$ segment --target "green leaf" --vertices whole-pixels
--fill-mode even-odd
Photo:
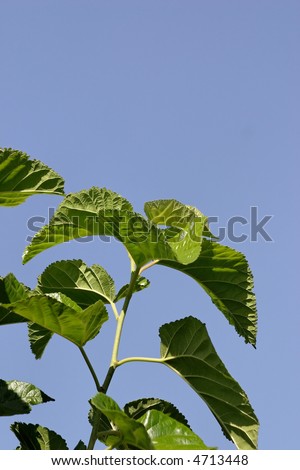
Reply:
[[[202,240],[203,231],[208,219],[196,209],[183,204],[175,200],[171,199],[169,200],[158,200],[145,203],[144,208],[146,214],[151,221],[157,225],[167,226],[171,228],[164,230],[172,250],[176,255],[178,261],[187,264],[197,259],[200,253]],[[174,228],[181,230],[174,230]]]
[[[57,333],[80,347],[97,335],[103,323],[108,319],[108,315],[105,306],[100,300],[83,311],[78,305],[74,308],[74,303],[69,299],[72,303],[72,307],[65,304],[62,300],[66,301],[66,297],[61,294],[55,298],[44,295],[35,295],[10,305],[9,306],[14,312],[28,320],[39,325],[53,333]]]
[[[253,449],[257,448],[258,421],[245,393],[237,382],[232,378],[214,349],[204,324],[192,317],[188,317],[165,325],[160,328],[161,348],[161,355],[163,362],[185,380],[206,403],[220,424],[225,435],[234,442],[238,449]]]
[[[49,331],[48,329],[41,326],[36,323],[28,322],[28,336],[31,350],[34,355],[36,359],[40,359],[44,352],[46,347],[53,336],[53,332]]]
[[[16,422],[11,425],[11,429],[19,441],[20,445],[19,450],[68,450],[66,442],[62,437],[55,432],[37,424],[31,424]]]
[[[45,349],[53,335],[53,333],[46,328],[36,323],[28,322],[28,333],[30,345],[32,352],[35,356],[36,359],[40,359]],[[79,313],[83,310],[80,307],[71,299],[64,294],[55,292],[55,293],[46,294],[50,297],[55,299]]]
[[[95,422],[99,427],[99,432],[97,437],[99,441],[105,444],[107,443],[107,437],[114,430],[109,419],[102,413],[101,413],[95,408],[91,407],[88,414],[88,420],[91,426],[95,426]]]
[[[64,195],[64,181],[57,173],[41,162],[36,160],[29,160],[30,157],[25,153],[17,150],[9,149],[0,149],[0,205],[5,206],[15,206],[21,204],[30,196],[36,194],[49,194]]]
[[[107,435],[106,444],[116,448],[121,446],[127,448],[133,447],[137,449],[152,449],[153,447],[146,430],[142,424],[127,416],[119,407],[113,399],[102,393],[99,393],[90,400],[91,405],[106,416],[112,424],[115,435]]]
[[[30,289],[25,286],[17,280],[15,276],[11,273],[4,278],[0,277],[0,321],[0,325],[14,324],[15,323],[26,322],[26,320],[13,312],[8,308],[1,304],[8,304],[26,298],[31,293]]]
[[[212,449],[205,445],[201,438],[195,434],[192,430],[183,424],[159,411],[154,409],[148,411],[139,418],[138,421],[143,424],[149,435],[153,445],[156,450],[205,450]]]
[[[191,277],[203,287],[219,310],[224,314],[230,324],[233,324],[238,334],[244,337],[245,341],[255,346],[256,342],[257,324],[257,315],[255,294],[253,292],[253,277],[247,261],[243,254],[231,248],[207,240],[203,240],[201,253],[198,259],[192,263],[186,266],[172,261],[160,261],[159,264],[176,269]]]
[[[132,214],[132,206],[126,199],[115,193],[105,188],[101,188],[92,187],[91,189],[81,191],[77,193],[67,195],[56,211],[49,225],[44,226],[33,238],[31,243],[24,253],[23,263],[28,261],[39,253],[51,247],[63,242],[83,237],[92,236],[117,236],[120,231],[120,225],[126,222],[128,214]]]
[[[3,280],[7,297],[11,303],[25,298],[29,295],[30,291],[30,289],[23,284],[18,281],[15,276],[11,273],[10,272]]]
[[[142,416],[148,411],[153,410],[157,410],[174,419],[185,426],[190,428],[188,422],[182,413],[171,403],[161,399],[155,398],[144,398],[133,401],[129,403],[124,406],[124,412],[133,419],[138,420]]]
[[[140,276],[137,280],[133,290],[133,293],[138,292],[146,288],[150,285],[150,281],[144,277]],[[116,296],[114,300],[114,302],[117,302],[123,298],[125,298],[127,294],[129,286],[129,284],[126,284],[120,289]]]
[[[50,264],[41,275],[38,280],[38,288],[41,292],[46,293],[61,292],[76,302],[80,307],[85,308],[100,300],[105,303],[113,301],[115,297],[115,286],[113,280],[103,267],[96,265],[89,267],[81,260],[63,260]]]
[[[48,402],[54,400],[32,384],[15,380],[9,381],[0,380],[0,416],[10,416],[18,414],[28,414],[31,410],[31,405],[35,405]]]
[[[82,440],[80,440],[74,449],[75,450],[87,450],[87,447]]]
[[[175,226],[168,229],[161,229],[153,222],[134,212],[130,203],[118,194],[104,188],[93,187],[89,190],[85,190],[75,194],[68,195],[60,205],[49,224],[43,227],[33,238],[31,243],[24,252],[23,261],[25,263],[44,250],[61,243],[78,238],[90,236],[113,236],[122,242],[137,266],[141,267],[152,260],[171,260],[186,264],[195,260],[200,252],[202,239],[201,235],[207,219],[199,216],[195,208],[191,209],[182,205],[188,214],[188,220],[183,222],[183,217],[174,219]],[[154,203],[148,203],[147,210],[151,217],[151,211],[148,206]]]

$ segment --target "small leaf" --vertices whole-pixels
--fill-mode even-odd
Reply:
[[[31,405],[35,405],[48,402],[54,400],[32,384],[15,380],[9,381],[0,380],[0,416],[10,416],[18,414],[28,414],[31,410]]]
[[[183,424],[159,411],[154,409],[148,411],[139,418],[138,421],[143,424],[149,435],[156,450],[205,450],[212,449],[205,445],[201,438],[195,434],[192,430]]]
[[[147,412],[154,409],[161,412],[170,417],[189,428],[190,428],[188,422],[182,413],[171,403],[161,399],[155,398],[145,398],[136,400],[129,403],[124,406],[124,412],[129,416],[137,420]]]
[[[188,317],[165,325],[160,328],[161,348],[161,355],[163,362],[185,380],[207,404],[221,426],[225,436],[234,442],[238,449],[255,449],[257,445],[258,430],[259,424],[247,396],[238,383],[232,378],[214,349],[204,324],[192,317]]]
[[[189,265],[184,265],[170,261],[160,261],[159,264],[173,268],[191,277],[203,287],[219,310],[224,314],[227,319],[235,328],[238,334],[244,337],[245,341],[255,346],[256,342],[257,324],[257,315],[255,294],[253,292],[253,277],[247,261],[243,254],[231,248],[207,240],[203,240],[201,253],[198,259]]]
[[[41,162],[36,160],[29,160],[30,157],[25,153],[17,150],[9,149],[0,149],[0,205],[5,206],[15,206],[21,204],[31,195],[39,194],[64,195],[64,181],[57,173]]]
[[[16,422],[11,425],[11,429],[19,441],[20,445],[19,450],[68,450],[66,442],[62,437],[55,432],[37,424],[31,424]]]
[[[204,228],[207,222],[207,218],[199,211],[171,198],[170,200],[158,200],[145,203],[144,208],[146,214],[151,221],[157,225],[163,225],[171,228],[165,230],[165,235],[167,236],[168,242],[176,256],[178,262],[188,264],[197,259],[201,251],[202,238]],[[181,230],[173,230],[174,227]]]
[[[144,277],[140,276],[137,280],[133,290],[133,293],[138,292],[146,288],[150,285],[150,281]],[[125,298],[127,294],[129,286],[129,284],[126,284],[120,289],[116,296],[114,300],[114,302],[117,302],[123,298]]]
[[[100,300],[83,311],[78,305],[76,308],[68,306],[61,301],[64,297],[66,303],[66,296],[60,295],[60,301],[45,295],[35,295],[10,305],[9,306],[13,311],[27,320],[39,325],[53,333],[57,333],[67,339],[79,346],[83,346],[88,341],[94,338],[98,333],[103,323],[109,318],[104,304]]]
[[[103,267],[96,265],[89,267],[81,260],[63,260],[50,264],[38,279],[38,288],[42,293],[61,292],[76,302],[80,307],[85,308],[91,305],[100,299],[105,303],[113,301],[115,294],[115,286],[113,280]]]
[[[132,448],[144,450],[153,448],[152,444],[147,432],[142,424],[127,416],[119,407],[113,399],[102,393],[99,393],[90,400],[92,406],[93,406],[107,417],[111,423],[116,435],[107,435],[106,444],[117,448],[121,446],[127,448],[134,447]]]

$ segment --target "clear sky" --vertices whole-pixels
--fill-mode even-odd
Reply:
[[[235,216],[243,217],[248,224],[235,224],[234,235],[247,234],[246,240],[239,243],[227,235],[225,243],[246,254],[254,275],[259,317],[258,349],[245,344],[196,283],[180,274],[158,266],[147,272],[152,285],[134,298],[127,319],[120,355],[159,356],[158,328],[164,323],[192,314],[205,322],[217,350],[229,370],[246,391],[261,423],[259,445],[261,449],[299,449],[299,403],[300,389],[299,356],[299,218],[295,211],[299,193],[300,3],[296,0],[180,0],[0,0],[0,146],[20,149],[48,164],[65,178],[67,193],[94,186],[105,186],[121,194],[132,202],[137,211],[142,211],[145,201],[162,198],[174,198],[197,207],[207,215],[219,218],[211,227],[215,233]],[[0,328],[0,377],[7,380],[14,378],[34,383],[57,401],[37,407],[28,415],[0,419],[0,449],[16,448],[17,442],[8,425],[15,421],[39,423],[60,433],[72,449],[80,438],[87,442],[90,430],[87,420],[88,400],[96,391],[78,350],[58,336],[52,340],[41,360],[36,361],[30,351],[26,328],[21,325]],[[82,258],[87,264],[100,263],[109,271],[119,286],[127,282],[129,265],[124,249],[116,242],[68,243],[46,251],[22,267],[21,258],[28,237],[33,236],[27,221],[33,216],[48,217],[49,208],[56,207],[62,198],[41,196],[29,199],[24,205],[12,209],[1,208],[1,276],[13,271],[20,281],[34,288],[38,276],[49,263],[61,259]],[[180,408],[194,429],[208,445],[233,449],[205,405],[183,381],[165,367],[157,364],[129,364],[116,371],[109,393],[121,405],[136,398],[152,396],[169,400]],[[87,349],[101,378],[105,375],[110,355],[114,325],[112,320],[103,327],[102,333]],[[257,207],[258,222],[269,214],[273,216],[264,227],[272,241],[267,241],[258,233],[256,242],[250,220],[251,207]]]

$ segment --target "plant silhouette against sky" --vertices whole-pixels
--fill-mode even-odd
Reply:
[[[41,357],[53,334],[58,334],[77,346],[92,376],[95,386],[95,395],[90,398],[90,436],[78,436],[77,449],[93,449],[98,439],[109,449],[210,449],[190,427],[186,419],[175,406],[165,400],[144,397],[126,404],[123,409],[108,395],[109,386],[118,368],[129,362],[153,362],[165,365],[184,379],[207,405],[227,438],[239,449],[257,449],[258,421],[245,393],[229,373],[214,348],[205,325],[198,318],[190,316],[162,325],[159,331],[160,343],[160,357],[119,357],[120,340],[127,341],[122,332],[133,294],[150,287],[145,274],[156,263],[188,275],[204,289],[218,309],[246,342],[255,347],[257,327],[257,316],[252,274],[243,254],[219,243],[209,229],[206,217],[197,209],[172,199],[150,201],[144,204],[145,215],[137,214],[129,201],[109,189],[96,187],[65,195],[63,178],[40,161],[30,159],[24,152],[4,148],[0,152],[0,206],[15,206],[21,204],[31,195],[52,194],[64,197],[49,223],[41,228],[32,239],[23,256],[24,264],[45,250],[67,241],[89,236],[115,237],[124,245],[129,257],[129,277],[118,291],[113,279],[101,265],[88,266],[81,260],[60,260],[50,264],[38,278],[36,288],[29,289],[12,274],[0,278],[0,325],[23,323],[27,325],[31,350],[37,359]],[[8,381],[3,378],[0,382],[0,415],[7,416],[29,413],[32,406],[54,400],[34,385],[16,380]],[[19,449],[68,449],[66,441],[54,431],[38,425],[16,422],[10,427],[20,442]],[[85,345],[100,333],[102,325],[108,320],[115,323],[115,335],[110,360],[105,378],[98,377],[85,349]]]

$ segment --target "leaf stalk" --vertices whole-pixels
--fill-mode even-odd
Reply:
[[[99,381],[94,369],[83,347],[79,347],[79,349],[89,369],[95,383],[97,391],[99,392],[102,391],[102,388]]]

